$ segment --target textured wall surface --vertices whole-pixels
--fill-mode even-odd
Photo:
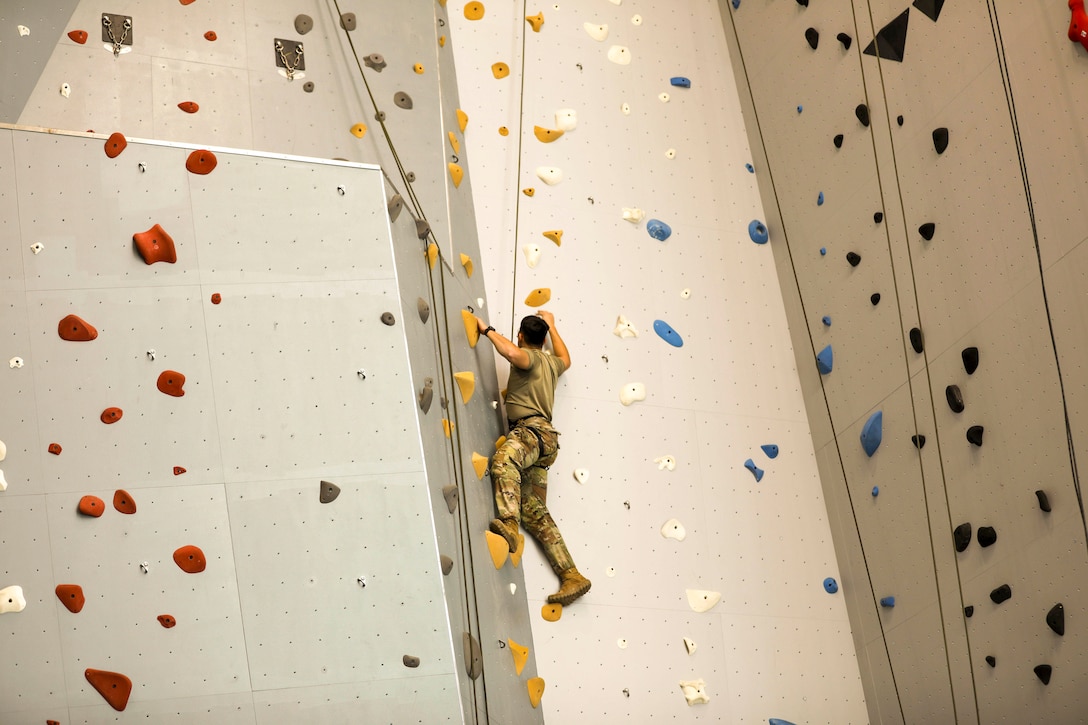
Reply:
[[[847,4],[720,3],[741,86],[763,194],[839,558],[872,722],[1082,722],[1087,714],[1081,618],[1088,555],[1076,460],[1084,454],[1084,342],[1082,164],[1086,148],[1077,91],[1088,77],[1088,54],[1066,37],[1070,15],[1064,4],[903,2],[870,1]],[[860,443],[863,426],[877,410],[883,413],[883,443],[869,458]],[[834,350],[834,369],[822,376],[811,360],[829,344]],[[1061,608],[1068,623],[1063,634],[1048,625],[1047,616]],[[978,348],[977,369],[964,363],[969,348]],[[972,534],[955,547],[955,529]],[[983,429],[973,443],[966,434],[975,425]],[[1007,584],[1012,598],[993,596]]]

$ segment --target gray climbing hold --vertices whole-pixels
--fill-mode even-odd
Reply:
[[[413,108],[413,101],[407,92],[399,91],[394,94],[394,104],[399,107],[407,110]]]
[[[459,491],[456,485],[450,485],[443,487],[442,494],[446,502],[449,513],[454,513],[458,506],[459,500]]]
[[[955,528],[953,533],[954,537],[954,544],[957,552],[964,552],[968,547],[972,537],[972,526],[968,521],[959,525]]]
[[[934,147],[938,155],[942,154],[947,149],[949,141],[949,132],[947,128],[941,127],[934,130],[932,133]]]
[[[661,320],[655,320],[653,324],[653,328],[656,334],[669,344],[675,347],[683,347],[683,339],[669,324]]]
[[[833,368],[833,353],[832,346],[829,344],[817,354],[817,366],[820,373],[825,375],[830,373]]]
[[[979,528],[977,535],[978,543],[984,548],[991,546],[996,542],[997,538],[996,530],[992,527],[984,526]]]
[[[833,138],[833,142],[836,148],[841,148],[844,140],[844,134],[838,134]]]
[[[386,111],[377,111],[375,114],[375,120],[379,123],[384,123],[387,117]]]
[[[303,90],[308,93],[312,93],[315,87],[313,81],[308,81],[303,84]]]
[[[855,110],[855,114],[864,127],[868,127],[870,123],[870,119],[869,110],[866,104],[862,103],[857,106]]]
[[[394,194],[387,204],[387,209],[390,220],[392,223],[396,220],[404,206],[404,201],[400,194]]]
[[[852,44],[852,37],[845,33],[840,32],[836,37],[839,42],[843,45],[844,50],[849,50]]]
[[[860,263],[861,259],[860,255],[852,251],[847,253],[846,258],[849,264],[853,267],[857,267]]]
[[[924,350],[924,340],[920,328],[914,327],[909,332],[909,340],[915,352],[921,354]]]
[[[387,65],[383,56],[379,53],[371,53],[364,58],[364,65],[380,73]]]
[[[433,400],[433,379],[429,377],[424,380],[424,387],[419,394],[419,404],[421,409],[425,414],[428,412]]]
[[[466,671],[471,680],[475,680],[479,678],[482,673],[482,650],[477,640],[469,632],[463,632],[463,650],[464,654]]]
[[[1035,674],[1044,685],[1048,685],[1051,679],[1052,673],[1052,667],[1048,664],[1042,664],[1032,668]]]
[[[415,175],[414,171],[406,171],[405,176],[406,180],[410,183],[414,183],[416,179],[416,175]]]
[[[839,588],[837,581],[833,577],[828,577],[824,580],[823,584],[825,591],[830,594],[833,594],[837,592]]]
[[[765,472],[756,466],[753,460],[750,458],[744,462],[744,466],[752,473],[757,482],[760,482]]]
[[[925,436],[920,434],[914,435],[911,439],[916,448],[920,450],[925,446],[926,440]]]
[[[879,599],[880,606],[886,608],[894,608],[896,602],[894,596],[887,596]]]
[[[1062,603],[1057,603],[1051,608],[1046,616],[1046,623],[1054,632],[1060,636],[1064,636],[1065,630],[1064,608]]]
[[[1000,604],[1012,597],[1011,587],[1007,584],[1004,584],[991,591],[990,596],[991,600],[996,604]]]
[[[984,427],[980,425],[976,425],[970,427],[966,433],[967,440],[974,445],[980,447],[982,446],[983,440]]]
[[[691,86],[691,82],[689,78],[683,77],[672,77],[670,80],[670,84],[675,87],[690,88]]]
[[[973,605],[969,605],[964,607],[964,614],[967,619],[973,617],[974,609]]]
[[[920,235],[927,241],[931,241],[933,239],[935,232],[935,224],[931,222],[928,222],[921,225],[918,230]]]
[[[985,659],[988,665],[992,667],[996,667],[996,658],[991,655],[986,655]]]
[[[422,298],[417,298],[417,310],[422,323],[426,323],[428,321],[430,313],[430,307],[426,300]]]
[[[442,554],[440,556],[440,565],[443,576],[447,576],[451,572],[454,564],[453,559],[446,555]]]
[[[347,31],[354,31],[357,26],[357,21],[355,13],[343,13],[340,18],[340,26]]]
[[[867,456],[872,457],[882,442],[882,411],[875,411],[869,418],[864,425],[861,432],[860,437],[861,444]]]
[[[322,504],[330,503],[338,497],[341,491],[340,487],[333,483],[323,480],[320,482],[319,499]]]
[[[388,326],[393,326],[395,323],[395,319],[394,315],[390,312],[383,312],[380,319],[382,323]]]
[[[668,239],[672,232],[671,227],[665,222],[655,219],[649,219],[646,224],[646,232],[653,238],[662,242]]]
[[[295,29],[300,35],[304,35],[313,29],[313,20],[309,15],[301,14],[295,17],[294,24]]]
[[[766,444],[761,446],[761,448],[766,455],[771,459],[775,459],[779,454],[779,449],[778,445],[774,444]]]
[[[807,42],[813,50],[817,49],[819,41],[819,32],[810,26],[806,30],[804,34]]]
[[[765,225],[760,220],[752,220],[749,225],[749,234],[752,241],[758,244],[766,244],[769,238],[769,234]]]
[[[950,385],[946,387],[946,400],[951,410],[955,413],[961,413],[965,408],[963,397],[958,385]]]
[[[417,237],[422,240],[426,239],[431,234],[431,228],[429,222],[424,219],[416,219],[415,221]]]
[[[1046,492],[1041,490],[1036,490],[1035,494],[1037,498],[1040,509],[1044,512],[1051,513],[1051,505]]]
[[[979,363],[979,352],[978,347],[966,347],[961,353],[961,357],[966,371],[968,375],[973,374],[978,367]]]

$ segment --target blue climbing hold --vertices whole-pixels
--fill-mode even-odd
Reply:
[[[769,725],[794,725],[794,723],[784,720],[776,718],[769,718]]]
[[[651,219],[647,221],[646,230],[649,235],[655,239],[662,242],[669,238],[672,232],[671,227],[666,223],[656,219]]]
[[[882,411],[877,411],[869,417],[863,427],[860,436],[862,447],[870,458],[880,446],[882,439]]]
[[[691,82],[689,78],[683,77],[672,77],[670,80],[671,85],[676,87],[689,88],[691,87]]]
[[[817,202],[818,206],[819,206],[823,205],[824,201],[824,196],[823,191],[819,192]]]
[[[833,594],[837,592],[839,587],[836,580],[832,577],[828,577],[823,581],[823,585],[826,592],[830,594]]]
[[[824,349],[819,352],[817,356],[817,365],[820,373],[825,375],[830,373],[833,368],[833,353],[831,345],[827,345]]]
[[[820,255],[822,256],[826,256],[827,252],[827,251],[826,247],[821,247],[820,251]]]
[[[777,458],[779,451],[779,447],[775,444],[766,444],[761,446],[761,448],[766,455],[770,458],[773,459]]]
[[[734,9],[738,9],[740,5],[741,0],[732,0],[732,4]]]
[[[797,113],[799,113],[799,114],[803,112],[803,107],[802,105],[798,105],[797,108]]]
[[[745,167],[749,172],[750,173],[754,173],[755,169],[754,167],[751,163],[747,163],[746,162]]]
[[[832,317],[826,315],[822,317],[822,322],[825,326],[830,327],[832,323],[831,318]]]
[[[744,465],[754,476],[757,482],[760,482],[764,474],[764,471],[756,466],[753,460],[750,458],[745,461]]]
[[[877,486],[873,486],[871,493],[871,494],[874,498],[878,496],[879,494],[879,487]]]
[[[682,337],[669,325],[665,322],[661,320],[655,320],[653,324],[653,329],[661,338],[674,347],[683,347],[683,342]]]
[[[891,608],[895,606],[895,596],[887,596],[880,599],[880,606],[887,608]]]
[[[765,225],[760,220],[752,220],[749,225],[749,234],[753,242],[760,244],[766,244],[769,238],[769,234]]]

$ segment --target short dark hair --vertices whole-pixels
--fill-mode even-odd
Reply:
[[[523,334],[525,342],[534,347],[540,347],[542,346],[549,331],[549,325],[541,318],[535,315],[531,315],[523,318],[521,322],[519,331]]]

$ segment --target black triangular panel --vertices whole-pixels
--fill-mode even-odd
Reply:
[[[904,55],[909,15],[909,7],[881,29],[877,34],[874,40],[865,48],[864,53],[886,59],[902,62]]]
[[[913,6],[936,23],[942,10],[945,0],[914,0]]]

